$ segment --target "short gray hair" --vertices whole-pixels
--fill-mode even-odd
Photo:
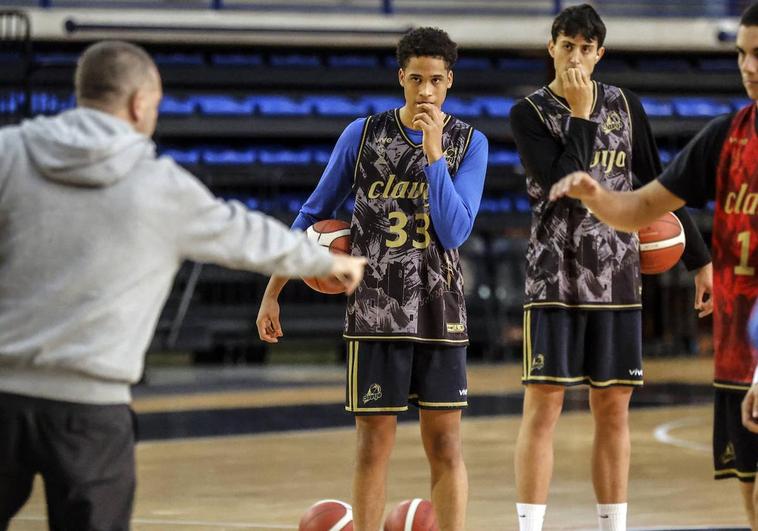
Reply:
[[[109,40],[96,43],[88,47],[79,58],[75,74],[75,87],[77,100],[80,104],[84,102],[110,107],[123,104],[134,91],[152,79],[157,70],[153,61],[146,51],[140,47],[124,41]]]

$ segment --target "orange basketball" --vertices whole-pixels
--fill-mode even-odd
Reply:
[[[315,223],[306,229],[306,234],[309,239],[327,248],[334,253],[350,254],[350,224],[342,220],[330,219],[320,221]],[[313,289],[322,293],[331,294],[337,294],[345,292],[343,286],[333,277],[309,277],[303,279],[306,284]]]
[[[666,271],[675,266],[683,254],[686,242],[683,228],[678,218],[673,213],[668,212],[651,224],[639,230],[641,273],[646,274],[658,274]]]
[[[415,499],[405,500],[393,508],[385,521],[384,527],[384,531],[439,531],[439,529],[432,504],[427,500],[417,498]]]
[[[351,506],[344,502],[337,500],[320,500],[307,509],[299,523],[298,531],[353,531],[352,512]]]

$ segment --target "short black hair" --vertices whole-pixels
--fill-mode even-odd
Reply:
[[[437,57],[443,59],[449,71],[453,66],[457,60],[457,44],[451,40],[448,34],[444,31],[438,28],[428,27],[420,27],[407,32],[400,40],[397,45],[396,56],[400,68],[405,68],[412,57]]]
[[[758,3],[754,3],[748,7],[744,10],[741,16],[740,23],[741,26],[758,26]]]
[[[574,37],[581,34],[588,41],[597,40],[598,48],[602,47],[606,36],[606,29],[605,25],[600,17],[593,7],[587,4],[582,4],[575,6],[569,7],[560,12],[553,22],[551,32],[553,42],[557,42],[558,37],[561,33],[569,37]]]

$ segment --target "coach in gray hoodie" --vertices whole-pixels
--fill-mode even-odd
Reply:
[[[27,500],[36,473],[44,478],[50,528],[82,531],[128,529],[135,487],[134,436],[129,387],[141,377],[146,349],[178,268],[185,259],[270,274],[294,276],[337,275],[352,292],[363,274],[363,259],[332,255],[273,219],[247,209],[238,202],[217,200],[198,180],[167,158],[156,158],[152,140],[161,93],[160,77],[152,60],[140,47],[112,40],[92,45],[80,58],[75,77],[78,108],[51,118],[42,117],[0,130],[0,531]]]

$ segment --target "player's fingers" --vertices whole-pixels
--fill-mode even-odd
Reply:
[[[698,316],[701,318],[706,316],[712,314],[713,310],[713,299],[709,298],[707,301],[702,302]]]

